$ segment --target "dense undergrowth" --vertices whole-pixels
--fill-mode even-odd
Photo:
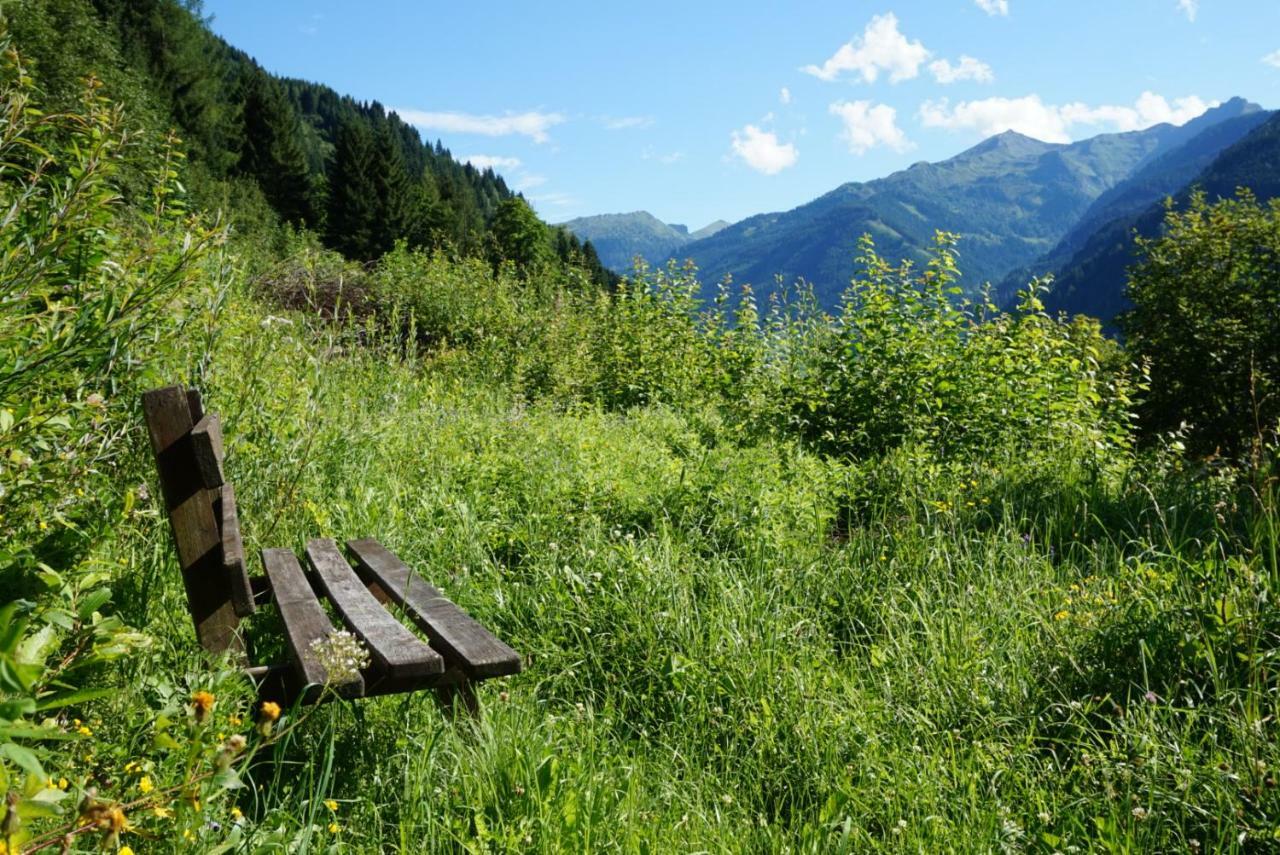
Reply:
[[[1280,526],[1271,450],[1245,469],[1187,458],[1175,437],[1137,447],[1130,412],[1146,381],[1092,323],[1046,317],[1033,288],[1016,315],[954,304],[949,237],[927,269],[891,268],[866,247],[864,271],[833,318],[804,297],[758,308],[747,298],[699,308],[693,270],[644,271],[611,294],[569,274],[397,250],[372,269],[351,267],[297,235],[276,255],[177,207],[177,168],[164,163],[148,196],[120,197],[111,171],[131,163],[127,135],[109,105],[91,102],[83,114],[35,114],[15,54],[6,67],[0,320],[0,584],[11,593],[0,615],[0,783],[11,795],[2,835],[11,851],[66,844],[70,850],[643,851],[1269,851],[1280,844],[1276,691]],[[320,537],[379,537],[527,657],[524,674],[482,687],[480,720],[448,720],[425,694],[328,705],[266,723],[232,668],[198,653],[140,422],[138,392],[178,380],[199,386],[223,420],[248,550]],[[249,624],[267,658],[275,619],[267,608]]]

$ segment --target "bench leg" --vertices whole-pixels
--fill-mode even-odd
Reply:
[[[480,712],[477,698],[473,687],[470,681],[464,678],[458,682],[438,687],[435,690],[437,701],[449,719],[456,718],[460,711],[473,718],[479,719]]]

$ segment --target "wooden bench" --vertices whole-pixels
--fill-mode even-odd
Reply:
[[[143,394],[142,404],[199,644],[212,653],[230,652],[247,664],[250,650],[241,622],[265,602],[273,601],[283,625],[289,661],[245,669],[257,683],[262,700],[312,701],[326,695],[319,690],[328,684],[337,696],[352,698],[433,688],[450,710],[456,701],[475,713],[474,681],[514,674],[522,669],[519,655],[410,569],[388,549],[373,539],[350,540],[345,544],[353,566],[332,539],[311,539],[305,549],[306,569],[291,549],[262,549],[264,576],[251,578],[247,571],[233,488],[224,475],[221,425],[217,414],[204,414],[199,392],[172,385]],[[356,636],[368,651],[370,664],[358,672],[331,678],[313,645],[337,632],[321,600],[327,600],[344,628]],[[393,603],[425,640],[387,609]]]

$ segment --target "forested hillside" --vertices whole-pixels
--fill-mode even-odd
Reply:
[[[1051,310],[1087,314],[1110,323],[1121,313],[1132,306],[1125,293],[1129,268],[1137,261],[1135,236],[1150,238],[1158,236],[1165,218],[1166,196],[1176,209],[1184,209],[1198,190],[1213,200],[1233,197],[1239,188],[1246,188],[1262,201],[1280,196],[1280,115],[1266,114],[1267,120],[1216,153],[1212,159],[1197,157],[1180,163],[1158,178],[1153,189],[1160,193],[1152,199],[1143,191],[1133,201],[1146,200],[1146,205],[1096,226],[1073,252],[1064,252],[1058,267],[1049,264],[1043,272],[1056,274],[1056,283],[1045,301]],[[1202,167],[1188,178],[1187,169],[1198,165]]]
[[[320,84],[274,77],[243,53],[212,34],[200,17],[199,4],[185,5],[177,0],[32,0],[5,8],[13,31],[56,106],[76,103],[83,74],[98,75],[108,96],[130,103],[132,119],[154,129],[177,128],[192,166],[191,192],[203,205],[221,205],[248,229],[260,229],[276,221],[320,234],[325,244],[352,259],[370,262],[403,240],[410,248],[444,248],[466,255],[493,257],[511,253],[496,244],[511,237],[493,226],[502,204],[522,205],[498,174],[458,163],[440,143],[423,142],[417,130],[376,102],[362,103]],[[599,283],[613,281],[591,249],[563,230],[541,226],[548,256],[587,267]]]
[[[691,233],[687,226],[665,223],[647,212],[638,211],[627,214],[608,214],[577,218],[564,223],[563,227],[595,247],[603,264],[616,273],[625,274],[630,272],[637,256],[651,266],[660,266],[686,244],[715,234],[728,226],[727,222],[718,220]]]

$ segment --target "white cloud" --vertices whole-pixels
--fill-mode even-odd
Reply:
[[[961,81],[970,80],[981,83],[989,83],[994,81],[995,77],[993,70],[988,64],[967,55],[962,55],[958,63],[954,66],[946,59],[936,60],[930,64],[929,69],[937,81],[945,85]]]
[[[798,159],[798,151],[792,143],[780,143],[775,133],[762,130],[754,125],[748,124],[740,131],[732,131],[732,148],[734,153],[753,169],[767,175],[774,175],[794,165]]]
[[[843,45],[820,66],[810,65],[803,67],[802,71],[829,82],[836,80],[845,72],[856,72],[867,83],[875,82],[882,71],[888,71],[891,83],[916,78],[920,67],[929,57],[930,53],[919,41],[910,41],[898,30],[898,20],[893,13],[873,17],[862,35]]]
[[[1184,13],[1190,22],[1195,22],[1199,9],[1199,0],[1178,0],[1178,9]]]
[[[788,87],[782,87],[780,91],[780,102],[784,105],[790,104],[792,99],[791,93]]]
[[[528,201],[537,209],[541,211],[548,209],[563,209],[573,207],[579,204],[578,198],[568,193],[558,192],[550,192],[543,194],[528,197]]]
[[[522,192],[542,186],[547,183],[548,179],[544,176],[536,174],[528,174],[526,173],[519,176],[516,180],[514,186],[518,192]]]
[[[1009,13],[1009,5],[1008,0],[974,0],[977,6],[989,15],[994,16],[1007,16]]]
[[[1280,68],[1280,50],[1278,50],[1262,58],[1262,62],[1273,67]]]
[[[1014,99],[998,97],[959,103],[952,107],[946,99],[924,102],[917,116],[926,127],[978,131],[983,137],[1010,130],[1048,142],[1063,143],[1071,141],[1073,128],[1082,125],[1114,131],[1129,131],[1143,129],[1159,123],[1183,124],[1214,105],[1194,96],[1183,97],[1170,102],[1162,96],[1145,91],[1132,106],[1112,105],[1091,106],[1080,102],[1063,105],[1046,105],[1037,94]]]
[[[492,169],[496,171],[505,169],[510,170],[518,169],[522,164],[521,159],[514,157],[483,155],[476,154],[460,158],[461,162],[469,163],[479,170]]]
[[[604,117],[602,121],[606,129],[613,130],[636,129],[649,127],[654,124],[655,120],[652,116],[630,116],[626,117]]]
[[[896,122],[896,109],[883,104],[874,105],[869,101],[839,101],[829,105],[829,113],[840,118],[844,126],[841,136],[847,143],[851,152],[860,156],[880,144],[900,152],[909,149],[912,145]]]
[[[491,136],[524,135],[539,143],[544,143],[549,140],[548,129],[564,122],[565,118],[562,114],[531,111],[520,113],[507,113],[500,116],[471,114],[456,112],[435,112],[406,108],[394,108],[396,112],[408,123],[427,130]]]

